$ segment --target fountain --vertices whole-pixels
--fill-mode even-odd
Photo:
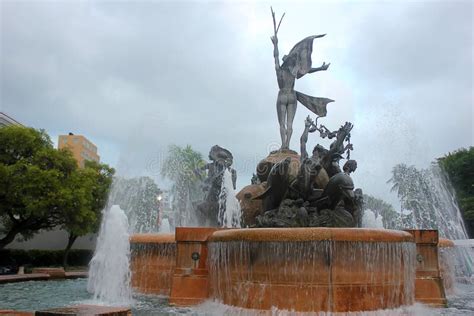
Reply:
[[[219,196],[219,206],[218,223],[220,227],[241,227],[241,208],[239,202],[236,197],[235,191],[235,184],[234,184],[231,172],[227,169],[224,172],[222,180],[221,189]]]
[[[208,173],[203,181],[204,198],[199,201],[187,200],[185,218],[196,218],[201,227],[178,227],[171,235],[169,221],[164,218],[157,234],[158,213],[144,213],[131,220],[138,225],[138,233],[130,235],[127,216],[116,204],[105,210],[95,253],[90,265],[88,289],[99,304],[122,305],[133,304],[131,287],[138,293],[168,298],[166,304],[174,306],[193,306],[214,300],[239,314],[265,314],[283,311],[329,314],[334,313],[360,313],[391,310],[399,311],[417,302],[436,307],[447,306],[446,294],[453,294],[456,277],[452,267],[459,264],[460,256],[466,275],[472,267],[471,246],[459,251],[449,239],[440,239],[436,229],[384,230],[382,219],[370,211],[362,212],[363,194],[361,189],[355,187],[351,174],[357,170],[357,162],[350,157],[354,147],[351,141],[352,123],[346,122],[334,131],[317,121],[327,115],[327,105],[335,100],[322,97],[313,97],[294,90],[295,81],[307,74],[328,70],[330,64],[323,63],[320,67],[313,68],[311,58],[314,40],[326,35],[312,35],[298,42],[280,64],[277,34],[283,18],[277,23],[272,9],[274,32],[272,38],[275,67],[279,89],[277,100],[277,112],[280,128],[281,148],[271,152],[258,163],[252,182],[236,193],[236,172],[232,167],[234,157],[230,151],[216,144],[210,150],[208,163],[201,168]],[[466,236],[455,200],[439,176],[427,184],[431,195],[424,211],[434,208],[442,238],[458,239]],[[289,148],[297,101],[317,115],[314,120],[309,116],[305,119],[299,153]],[[306,146],[310,134],[318,134],[320,138],[333,140],[328,149],[318,143],[309,154]],[[118,190],[111,195],[110,201],[123,196]],[[141,179],[139,184],[145,187],[147,179]],[[346,160],[341,169],[340,160]]]
[[[94,299],[103,302],[115,305],[128,305],[132,302],[130,286],[130,248],[128,228],[128,220],[123,210],[118,205],[113,205],[109,210],[105,210],[101,227],[97,242],[96,250],[90,264],[88,283],[88,290],[93,293]]]
[[[205,200],[195,204],[197,213],[206,227],[177,227],[174,235],[135,235],[131,237],[132,251],[132,283],[138,291],[169,294],[169,304],[181,306],[190,306],[213,300],[240,310],[253,311],[287,310],[299,312],[361,312],[401,308],[417,301],[436,306],[444,306],[446,302],[444,289],[438,265],[438,236],[436,231],[400,231],[380,229],[381,219],[376,219],[374,214],[362,214],[363,193],[361,189],[356,189],[350,175],[357,170],[357,162],[349,157],[354,147],[349,140],[353,124],[347,122],[335,131],[317,122],[319,118],[326,116],[328,104],[334,101],[328,98],[312,97],[293,90],[295,81],[306,74],[328,70],[329,63],[313,69],[311,58],[313,40],[325,35],[310,36],[296,44],[280,65],[277,35],[281,22],[277,24],[272,10],[274,29],[273,37],[275,65],[279,87],[277,106],[282,144],[280,149],[272,152],[258,164],[252,183],[234,195],[236,172],[231,167],[234,157],[228,150],[216,145],[210,149],[209,162],[203,169],[208,170],[205,186]],[[289,148],[294,114],[297,101],[317,115],[316,119],[306,118],[304,131],[300,139],[300,154]],[[310,133],[316,133],[322,138],[333,139],[329,149],[317,144],[309,156],[306,146]],[[143,285],[147,276],[153,280],[153,286]],[[346,161],[341,169],[338,162],[345,157]],[[362,228],[363,224],[377,228]]]
[[[461,266],[462,276],[472,276],[472,243],[460,250],[450,239],[466,239],[467,235],[454,198],[439,170],[433,168],[434,177],[426,183],[429,203],[423,205],[426,214],[434,214],[437,227],[424,227],[418,222],[412,227],[429,229],[392,230],[384,229],[382,219],[370,211],[362,212],[363,194],[360,188],[356,189],[351,174],[357,170],[357,162],[349,157],[354,148],[350,138],[353,124],[348,121],[333,131],[317,121],[327,115],[327,106],[335,100],[322,97],[313,97],[294,90],[295,81],[307,74],[328,70],[330,64],[323,63],[320,67],[313,68],[311,58],[314,40],[326,35],[308,36],[295,45],[280,63],[277,35],[283,18],[277,23],[272,9],[274,32],[272,38],[275,67],[279,89],[277,100],[277,114],[280,127],[281,148],[271,152],[259,162],[251,183],[235,194],[237,173],[232,167],[234,157],[230,151],[217,145],[210,148],[209,161],[202,169],[207,171],[207,177],[203,180],[205,197],[200,201],[187,200],[187,212],[194,211],[201,227],[178,227],[171,235],[169,219],[163,219],[158,233],[153,233],[158,223],[158,213],[146,213],[134,219],[140,233],[129,235],[128,218],[117,204],[105,210],[95,253],[90,265],[88,289],[99,304],[124,305],[133,304],[131,287],[138,293],[167,297],[167,304],[178,306],[193,306],[214,300],[239,313],[266,314],[281,311],[317,313],[361,313],[384,310],[398,310],[418,302],[437,307],[447,306],[446,294],[453,294],[456,277],[452,267]],[[289,148],[297,101],[318,116],[314,119],[307,117],[300,140],[300,153]],[[310,134],[318,134],[321,139],[333,140],[329,148],[317,144],[309,154],[306,147]],[[142,178],[140,186],[145,186],[146,180]],[[340,160],[347,160],[341,169]],[[116,195],[122,197],[123,192],[116,191]]]
[[[430,168],[418,171],[412,167],[406,168],[406,183],[402,183],[404,190],[416,203],[405,202],[402,206],[407,210],[411,212],[411,225],[404,228],[427,229],[438,229],[440,237],[455,241],[460,240],[468,240],[468,236],[454,192],[446,176],[438,163],[433,163]],[[456,252],[456,257],[455,264],[457,268],[456,271],[458,278],[470,278],[474,273],[474,250],[470,247],[456,246],[458,247],[448,247],[450,252]]]
[[[132,259],[131,261],[132,287],[142,293],[148,294],[169,295],[170,293],[173,272],[174,272],[176,256],[176,244],[174,234],[135,234],[130,238]]]

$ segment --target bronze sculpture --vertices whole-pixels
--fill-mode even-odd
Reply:
[[[313,68],[311,58],[313,40],[324,36],[326,34],[309,36],[298,43],[291,49],[290,53],[282,58],[283,62],[280,66],[277,34],[283,18],[284,13],[277,26],[273,9],[271,9],[274,29],[274,34],[271,38],[274,48],[273,52],[279,91],[276,104],[282,144],[281,149],[285,150],[289,149],[290,140],[293,132],[292,126],[296,111],[297,100],[311,111],[319,116],[325,116],[327,111],[326,108],[327,104],[334,101],[330,99],[309,96],[294,90],[295,80],[300,78],[309,73],[327,70],[330,64],[323,63],[320,67]]]
[[[349,157],[353,147],[350,140],[353,123],[347,122],[337,130],[332,131],[316,121],[327,114],[327,104],[334,101],[327,98],[311,97],[294,90],[295,81],[306,74],[329,69],[329,64],[324,63],[316,69],[311,66],[312,41],[325,35],[309,36],[295,45],[280,65],[277,35],[284,13],[277,25],[274,12],[272,8],[274,34],[271,38],[274,48],[274,59],[279,89],[277,109],[282,145],[280,150],[272,152],[259,163],[251,185],[243,188],[239,194],[243,213],[244,225],[260,227],[352,227],[361,225],[362,209],[362,190],[355,189],[351,175],[357,168],[357,162]],[[305,127],[300,139],[300,154],[289,149],[293,121],[296,109],[297,100],[318,116],[314,122],[308,115],[305,121]],[[328,149],[319,144],[314,147],[310,155],[305,148],[310,134],[317,132],[322,139],[334,140]],[[340,159],[348,159],[342,169],[339,165]]]
[[[222,181],[225,170],[229,170],[232,176],[232,183],[235,190],[237,175],[236,170],[231,167],[233,163],[233,156],[230,151],[217,145],[210,148],[209,157],[210,163],[208,163],[201,168],[201,170],[207,170],[207,176],[203,182],[204,200],[195,203],[195,207],[199,216],[198,215],[199,224],[208,226],[217,227],[218,225],[219,197],[221,193],[222,185]]]

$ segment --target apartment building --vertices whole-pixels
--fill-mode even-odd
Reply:
[[[58,149],[68,148],[72,153],[77,162],[79,167],[84,167],[84,163],[86,160],[90,160],[98,162],[100,161],[100,157],[97,153],[97,146],[92,143],[85,137],[81,135],[74,135],[72,132],[67,135],[60,135],[58,139]]]

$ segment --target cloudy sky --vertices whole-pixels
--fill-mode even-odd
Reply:
[[[473,145],[473,6],[470,1],[427,1],[271,2],[133,1],[17,1],[1,0],[0,5],[1,14],[0,79],[0,110],[26,125],[47,130],[52,137],[69,132],[85,135],[98,146],[102,161],[114,166],[122,176],[151,175],[162,186],[168,185],[158,174],[169,144],[190,145],[207,156],[209,147],[218,144],[232,151],[239,176],[238,187],[248,184],[257,162],[280,145],[275,105],[278,90],[272,58],[272,23],[269,6],[273,5],[277,15],[286,12],[279,34],[281,55],[289,51],[296,42],[309,35],[327,33],[326,37],[314,41],[313,66],[319,66],[323,61],[332,63],[328,71],[305,76],[296,83],[296,89],[307,94],[335,99],[329,106],[328,116],[320,121],[331,129],[336,129],[347,120],[355,124],[351,138],[355,148],[351,156],[359,163],[354,182],[366,192],[393,202],[387,182],[392,167],[400,162],[425,167],[436,158],[456,149]],[[310,112],[299,104],[295,122],[291,148],[297,149],[305,118]],[[308,146],[328,143],[313,134]]]

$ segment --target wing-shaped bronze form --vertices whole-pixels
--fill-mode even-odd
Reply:
[[[312,63],[311,56],[313,48],[313,39],[318,38],[325,36],[325,34],[321,35],[314,35],[307,37],[299,42],[294,46],[286,57],[284,57],[284,61],[281,67],[284,68],[288,68],[292,74],[296,76],[298,79],[305,75],[312,67]]]
[[[300,92],[296,91],[296,94],[297,100],[312,112],[321,117],[322,117],[326,116],[327,112],[327,104],[328,104],[335,101],[333,100],[328,98],[314,97],[304,94]]]

